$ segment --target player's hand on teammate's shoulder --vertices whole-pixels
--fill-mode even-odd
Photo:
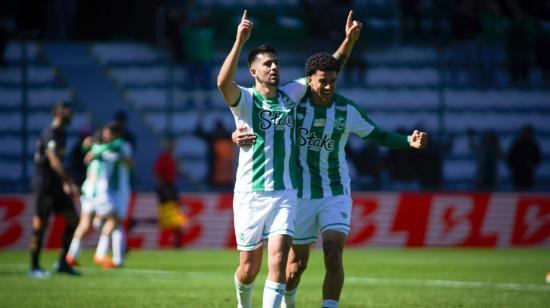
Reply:
[[[237,30],[237,34],[236,41],[242,44],[244,44],[250,37],[252,30],[253,26],[252,22],[248,19],[248,14],[247,10],[244,10],[240,23]]]
[[[345,32],[348,39],[354,42],[358,39],[363,26],[361,22],[357,20],[353,20],[353,10],[350,10],[347,18]]]
[[[428,135],[426,132],[422,132],[417,130],[414,130],[409,142],[410,146],[417,149],[421,149],[425,147],[427,145],[428,139]]]

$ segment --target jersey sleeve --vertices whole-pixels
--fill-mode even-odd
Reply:
[[[59,146],[56,141],[54,137],[53,129],[49,129],[44,131],[41,139],[45,151],[50,151],[57,152],[57,147]]]
[[[237,100],[235,104],[236,105],[231,105],[230,108],[232,112],[235,116],[240,117],[244,116],[247,109],[250,109],[246,107],[249,107],[252,103],[252,97],[253,93],[251,88],[247,88],[240,86],[239,85],[240,93],[239,97]]]
[[[304,97],[307,92],[308,86],[307,81],[308,80],[304,77],[297,79],[285,84],[285,85],[281,86],[280,89],[282,91],[291,98],[294,102],[298,103]]]
[[[409,145],[407,136],[391,132],[385,131],[379,128],[377,124],[367,116],[363,110],[359,109],[357,105],[351,103],[348,113],[350,127],[350,131],[356,134],[366,141],[372,141],[381,146],[392,149],[409,149]]]

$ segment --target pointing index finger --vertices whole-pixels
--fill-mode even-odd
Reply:
[[[242,20],[244,20],[248,19],[248,14],[247,10],[244,10],[242,17]]]
[[[350,10],[348,15],[346,24],[349,26],[353,25],[352,24],[353,16],[353,10]]]

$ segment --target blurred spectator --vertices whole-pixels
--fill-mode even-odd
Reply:
[[[443,175],[443,166],[445,153],[451,150],[452,146],[452,138],[430,138],[430,139],[425,148],[417,151],[412,152],[415,170],[415,175],[416,174],[423,190],[435,191],[442,189],[444,180]],[[419,125],[418,130],[424,131]]]
[[[0,67],[2,67],[6,65],[5,56],[5,50],[6,50],[9,39],[9,34],[7,30],[3,25],[4,21],[0,19]]]
[[[334,16],[334,4],[329,0],[315,0],[313,1],[301,0],[301,2],[303,9],[307,14],[307,28],[309,31],[309,36],[315,39],[320,39],[325,37],[332,29],[333,20]]]
[[[172,56],[176,63],[185,63],[185,56],[184,52],[185,48],[185,43],[181,34],[181,30],[184,26],[186,21],[185,15],[185,11],[183,8],[176,6],[168,6],[167,10],[166,25],[166,33],[168,48],[171,52]]]
[[[11,34],[10,27],[10,20],[1,16],[0,17],[0,67],[2,67],[6,65],[5,56],[5,51],[7,47]]]
[[[346,155],[352,162],[356,169],[359,181],[353,181],[356,182],[360,182],[357,188],[359,190],[377,190],[381,188],[381,174],[384,162],[380,150],[379,146],[372,142],[367,142],[351,134],[346,147]]]
[[[534,61],[534,51],[536,36],[536,23],[532,18],[524,14],[522,7],[516,1],[509,1],[510,11],[512,17],[510,27],[508,34],[508,44],[507,49],[509,64],[509,69],[510,79],[513,84],[519,86],[526,86],[529,82],[529,71],[531,66]]]
[[[504,21],[499,4],[494,0],[485,0],[480,17],[481,31],[478,36],[481,65],[480,64],[479,77],[484,86],[501,86],[503,82],[499,82],[497,71],[498,65],[501,61],[501,55],[502,43],[504,36]]]
[[[541,151],[538,143],[535,138],[534,128],[527,124],[521,131],[517,139],[513,143],[507,155],[507,163],[512,175],[512,182],[515,190],[532,190],[535,185],[535,179],[534,175],[536,166],[541,162]]]
[[[345,68],[343,71],[344,82],[349,86],[359,86],[363,87],[367,86],[367,73],[368,63],[365,57],[365,53],[364,48],[362,48],[361,44],[356,44],[355,50],[351,53]]]
[[[214,128],[210,131],[206,132],[200,124],[195,133],[198,136],[207,142],[208,146],[208,163],[209,167],[208,174],[208,180],[211,187],[215,189],[224,190],[229,190],[233,188],[234,182],[235,154],[234,153],[235,149],[231,139],[231,135],[226,129],[221,120],[217,120]]]
[[[5,54],[8,44],[10,38],[15,34],[16,30],[16,22],[15,18],[16,14],[16,3],[8,1],[1,1],[0,4],[0,68],[6,65]]]
[[[490,191],[498,189],[498,167],[499,163],[502,158],[502,154],[498,135],[492,130],[488,130],[483,133],[480,138],[476,138],[474,129],[468,129],[468,137],[471,148],[477,161],[477,165],[475,181],[476,189],[484,191]]]
[[[455,0],[432,0],[432,12],[428,14],[429,21],[432,25],[424,34],[425,37],[429,37],[437,43],[443,43],[447,41],[448,37],[448,28],[449,22],[453,13],[454,6]]]
[[[213,54],[214,33],[209,24],[209,12],[198,7],[197,1],[189,0],[185,8],[187,13],[186,26],[181,30],[183,37],[184,44],[186,44],[185,53],[185,57],[187,65],[187,77],[185,85],[188,89],[193,89],[197,88],[206,89],[210,88],[212,84],[211,69]]]
[[[472,0],[461,0],[454,9],[451,18],[451,36],[453,40],[447,60],[450,70],[450,82],[452,86],[461,85],[463,82],[459,76],[465,71],[467,75],[467,82],[471,84],[479,82],[477,67],[477,47],[474,39],[478,34],[480,30],[480,25],[478,15],[475,8],[475,2]]]
[[[394,190],[411,191],[419,189],[419,184],[416,176],[413,157],[415,156],[415,151],[403,150],[389,149],[385,161],[385,165],[387,169],[390,181],[390,187]],[[397,128],[397,133],[404,135],[408,135],[406,128]]]
[[[159,224],[162,229],[168,229],[172,231],[174,247],[181,247],[182,228],[187,224],[188,219],[180,210],[180,205],[179,196],[176,184],[176,180],[179,173],[177,160],[174,158],[173,153],[175,146],[175,140],[170,136],[163,140],[163,150],[156,158],[153,169],[156,183],[156,189],[159,205]]]
[[[550,57],[547,55],[550,55],[550,22],[547,22],[548,26],[548,29],[544,29],[541,33],[537,42],[536,47],[536,51],[535,49],[537,62],[541,69],[542,73],[543,82],[546,87],[550,86]]]
[[[417,39],[421,37],[421,0],[400,0],[400,10],[401,14],[400,19],[402,40],[405,42],[409,42]]]

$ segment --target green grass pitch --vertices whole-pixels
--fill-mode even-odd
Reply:
[[[550,249],[378,249],[347,249],[344,254],[346,280],[340,302],[341,307],[550,307],[550,284],[545,283],[545,277],[550,268]],[[33,280],[26,275],[29,257],[26,251],[0,251],[0,307],[235,307],[233,273],[238,261],[237,251],[211,250],[185,250],[130,251],[124,269],[102,270],[92,264],[92,251],[85,251],[81,257],[83,275],[79,278],[55,274],[47,280]],[[320,307],[322,281],[324,273],[321,250],[314,250],[311,256],[309,268],[304,275],[297,295],[299,307]],[[261,298],[266,269],[265,264],[256,282],[254,293],[254,307],[261,307]],[[57,251],[46,251],[42,257],[42,265],[49,268],[55,260]]]

